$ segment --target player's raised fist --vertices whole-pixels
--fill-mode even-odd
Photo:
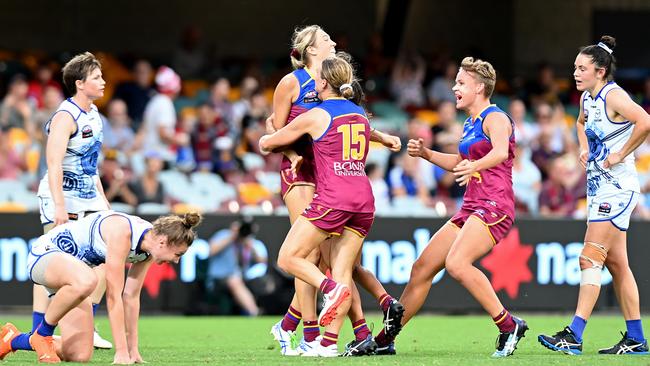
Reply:
[[[407,151],[410,156],[415,157],[420,157],[423,155],[424,151],[424,142],[422,138],[417,138],[419,139],[410,139],[407,145]]]

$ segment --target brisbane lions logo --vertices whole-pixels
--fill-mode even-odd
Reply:
[[[78,253],[78,247],[73,238],[69,230],[64,230],[56,235],[52,240],[52,241],[60,250],[73,256],[76,256]]]

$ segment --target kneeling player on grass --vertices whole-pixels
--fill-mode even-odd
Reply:
[[[60,225],[39,238],[32,247],[28,259],[28,270],[32,281],[45,287],[52,295],[52,300],[41,323],[34,333],[20,333],[12,323],[5,324],[0,331],[0,360],[15,350],[35,350],[41,363],[57,363],[62,361],[86,362],[91,359],[93,352],[93,321],[91,304],[88,297],[96,286],[97,278],[91,267],[106,262],[107,306],[115,347],[114,364],[128,364],[144,362],[139,352],[137,327],[140,304],[139,296],[150,263],[177,263],[196,237],[193,228],[202,220],[199,213],[187,213],[183,218],[173,215],[162,217],[151,223],[138,217],[110,211],[103,211],[89,215],[78,221]],[[52,336],[57,324],[61,329],[61,341],[54,340]],[[125,282],[124,268],[127,263],[132,263]]]

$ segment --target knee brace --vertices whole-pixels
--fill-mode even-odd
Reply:
[[[586,268],[581,268],[581,280],[580,285],[591,285],[599,287],[601,286],[601,281],[602,271],[607,255],[607,249],[603,246],[599,244],[591,242],[585,242],[580,258],[585,260],[591,264],[591,266]]]

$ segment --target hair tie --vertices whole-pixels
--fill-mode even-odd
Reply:
[[[301,58],[301,54],[296,48],[292,48],[291,53],[290,51],[290,56],[294,58],[299,59]]]
[[[599,47],[603,49],[609,53],[610,55],[614,51],[605,44],[601,42],[600,42],[596,45]]]
[[[342,93],[345,89],[349,88],[352,89],[352,85],[349,83],[345,83],[343,84],[339,87],[339,91]]]

